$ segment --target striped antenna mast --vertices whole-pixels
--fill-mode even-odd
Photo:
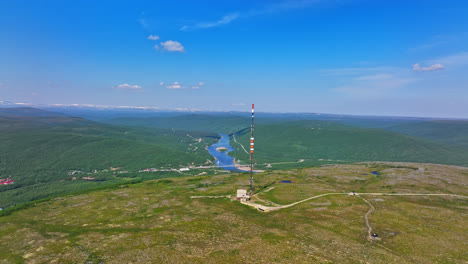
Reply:
[[[251,128],[250,147],[250,196],[252,196],[253,186],[253,162],[254,144],[254,104],[252,104],[252,111]]]

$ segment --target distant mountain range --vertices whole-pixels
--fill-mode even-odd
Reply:
[[[60,112],[69,115],[101,120],[104,118],[109,118],[125,116],[127,117],[134,116],[142,117],[143,116],[158,116],[183,115],[189,113],[193,113],[215,115],[219,115],[223,116],[227,114],[235,116],[240,115],[244,116],[250,110],[247,106],[245,111],[207,111],[198,109],[180,108],[163,108],[152,106],[118,106],[85,104],[35,104],[0,100],[0,108],[23,107],[37,108],[54,112]],[[388,126],[390,120],[396,120],[399,125],[403,121],[413,121],[444,120],[468,120],[468,118],[450,118],[428,117],[381,116],[363,115],[336,114],[301,112],[293,113],[276,113],[257,111],[255,117],[282,119],[290,121],[293,120],[325,120],[336,121],[342,123],[352,122],[355,126],[358,119],[363,127],[380,127],[379,122],[375,122],[376,120],[383,121],[383,126]]]
[[[67,116],[63,113],[50,111],[36,108],[28,107],[14,107],[10,108],[0,108],[0,116]]]

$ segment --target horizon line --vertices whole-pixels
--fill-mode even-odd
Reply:
[[[191,112],[226,113],[233,113],[237,112],[242,113],[250,113],[251,109],[247,107],[245,111],[241,110],[205,110],[194,108],[193,109],[187,108],[164,108],[153,106],[119,106],[105,105],[83,104],[44,104],[22,103],[17,103],[9,101],[0,100],[0,108],[6,108],[9,106],[27,107],[38,108],[44,107],[55,108],[65,107],[74,108],[86,108],[100,110],[147,110],[155,112]],[[397,118],[431,119],[456,120],[468,120],[468,117],[446,117],[424,116],[384,115],[356,114],[329,113],[313,112],[304,112],[300,111],[294,112],[280,112],[258,111],[258,113],[277,114],[308,114],[320,116],[321,115],[346,116],[355,117],[374,117]]]

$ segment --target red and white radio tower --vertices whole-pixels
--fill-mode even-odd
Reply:
[[[253,162],[254,144],[254,104],[252,104],[252,110],[251,129],[250,148],[250,189],[250,196],[252,196],[253,186]]]

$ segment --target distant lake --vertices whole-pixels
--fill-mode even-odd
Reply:
[[[221,137],[221,139],[216,143],[207,148],[209,152],[216,160],[216,166],[220,167],[226,170],[232,171],[245,172],[245,171],[237,169],[234,165],[234,158],[228,155],[229,152],[237,150],[230,145],[229,140],[229,136],[225,134],[219,133]],[[222,152],[215,150],[218,148],[223,148],[223,147],[227,149],[227,151]]]

